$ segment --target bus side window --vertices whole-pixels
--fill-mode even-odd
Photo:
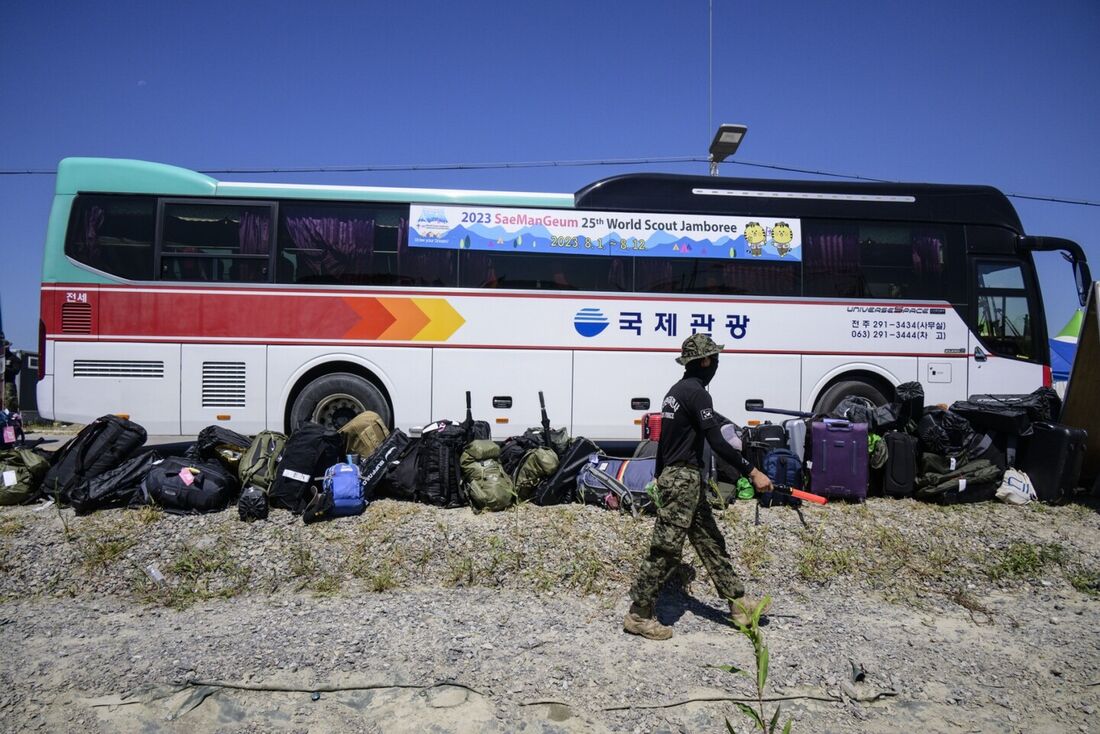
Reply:
[[[270,282],[269,263],[271,224],[271,206],[264,204],[215,203],[180,201],[166,201],[163,206],[162,235],[160,245],[160,278],[166,280],[228,282]]]
[[[107,195],[79,195],[73,203],[65,246],[66,255],[79,262],[118,277],[134,280],[151,280],[153,276],[153,248],[156,218],[156,199],[152,197]]]

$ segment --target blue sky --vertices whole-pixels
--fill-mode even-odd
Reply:
[[[1004,191],[1100,202],[1100,83],[1100,4],[1094,0],[925,2],[713,2],[713,113],[708,102],[708,0],[526,3],[342,2],[37,3],[11,0],[0,23],[0,169],[51,169],[66,155],[135,157],[202,170],[237,167],[415,164],[608,159],[703,155],[717,122],[745,122],[750,130],[736,159],[906,181],[991,184]],[[19,348],[35,348],[42,245],[54,182],[52,176],[0,176],[0,296],[6,332]],[[464,171],[222,176],[239,179],[571,192],[598,178],[628,171],[705,172],[705,163]],[[1100,273],[1100,207],[1013,200],[1028,232],[1076,239]],[[1049,323],[1057,330],[1075,308],[1067,264],[1051,253],[1039,260]],[[735,176],[801,177],[726,163],[721,172]]]

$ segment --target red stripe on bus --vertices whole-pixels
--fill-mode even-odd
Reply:
[[[500,290],[432,289],[385,289],[357,287],[344,289],[322,288],[297,288],[288,286],[284,289],[274,289],[268,285],[260,286],[253,290],[242,284],[228,284],[223,287],[205,287],[193,284],[182,284],[177,286],[114,284],[44,284],[42,290],[75,290],[96,288],[102,292],[143,290],[158,293],[177,293],[181,291],[199,291],[195,295],[225,295],[224,291],[240,291],[229,295],[241,295],[271,297],[289,296],[295,298],[311,295],[328,297],[349,296],[451,297],[476,298],[528,298],[554,300],[643,301],[679,301],[688,302],[792,304],[822,306],[854,306],[900,308],[935,308],[954,309],[948,302],[906,302],[857,299],[822,299],[761,296],[757,297],[700,295],[685,298],[685,294],[656,293],[651,295],[600,293],[540,293]]]

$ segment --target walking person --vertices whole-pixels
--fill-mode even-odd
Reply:
[[[744,586],[734,571],[722,536],[706,498],[702,476],[704,440],[718,456],[751,480],[757,492],[771,490],[771,480],[722,437],[722,420],[716,413],[706,387],[714,377],[723,345],[716,344],[709,335],[700,333],[687,338],[676,361],[686,368],[682,379],[671,387],[662,404],[662,421],[656,461],[657,485],[660,504],[649,550],[631,591],[632,604],[624,620],[624,631],[655,640],[664,640],[672,637],[672,629],[656,620],[655,609],[660,588],[671,570],[679,564],[685,540],[689,540],[706,568],[719,594],[730,602],[730,612],[735,622],[748,624],[748,617],[734,600],[753,610],[758,602],[744,597]]]
[[[11,343],[4,338],[2,342],[3,358],[3,407],[13,414],[19,411],[19,402],[16,387],[16,378],[22,367],[22,360],[10,350]]]

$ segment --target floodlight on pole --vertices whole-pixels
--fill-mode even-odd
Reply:
[[[747,126],[738,124],[721,124],[716,132],[713,140],[709,148],[710,176],[718,176],[718,165],[724,160],[735,153],[747,131]]]

